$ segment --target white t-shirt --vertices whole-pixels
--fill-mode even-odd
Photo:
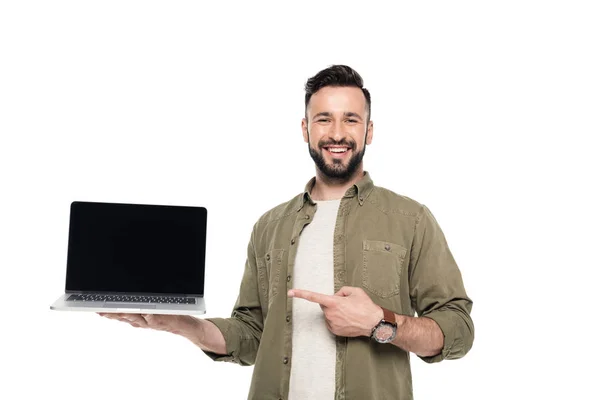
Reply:
[[[300,299],[293,298],[292,331],[292,350],[289,400],[332,400],[335,396],[336,341],[335,336],[327,328],[323,312],[319,304]],[[333,259],[333,242],[336,219],[341,199],[328,201],[316,201],[317,209],[312,222],[305,227],[300,235],[294,267],[294,288],[307,290],[330,295],[334,294]]]

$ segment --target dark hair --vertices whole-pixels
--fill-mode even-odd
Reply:
[[[319,72],[314,76],[308,79],[305,85],[305,115],[311,97],[320,89],[327,86],[342,87],[356,87],[361,89],[365,97],[368,112],[367,117],[367,122],[370,118],[371,112],[371,99],[369,91],[363,87],[363,79],[357,72],[348,66],[344,65],[333,65]]]

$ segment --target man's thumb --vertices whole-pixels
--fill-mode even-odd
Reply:
[[[343,287],[334,295],[344,297],[354,294],[357,288],[345,286],[346,287]]]

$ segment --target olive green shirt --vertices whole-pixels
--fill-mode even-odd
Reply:
[[[362,287],[375,303],[398,314],[431,318],[439,325],[444,337],[444,345],[441,354],[420,358],[430,363],[463,357],[470,349],[474,338],[474,327],[470,315],[472,303],[465,291],[460,271],[448,247],[445,237],[430,210],[418,202],[373,184],[366,172],[362,179],[346,191],[340,203],[334,233],[334,293],[344,286]],[[215,318],[207,319],[218,327],[226,341],[226,355],[205,352],[214,360],[235,362],[244,365],[255,365],[248,399],[265,400],[287,399],[290,377],[290,367],[294,360],[292,352],[292,299],[287,297],[287,290],[294,288],[294,266],[299,238],[305,226],[311,223],[317,205],[309,195],[315,182],[315,177],[307,184],[304,192],[265,213],[254,226],[248,248],[248,254],[239,294],[230,318]],[[335,400],[393,399],[398,400],[413,399],[409,353],[392,344],[380,344],[367,337],[336,337],[336,357]]]

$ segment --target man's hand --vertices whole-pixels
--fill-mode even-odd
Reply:
[[[142,328],[146,328],[174,333],[185,337],[190,338],[197,334],[198,326],[198,320],[190,316],[174,315],[148,314],[102,313],[97,313],[101,316],[111,319],[117,320],[128,323],[133,327]]]
[[[98,313],[99,315],[107,318],[121,321],[129,324],[134,327],[141,328],[146,328],[173,333],[185,337],[203,350],[219,354],[226,354],[226,343],[223,335],[219,329],[211,322],[189,316],[177,315],[145,314],[113,313]]]
[[[373,327],[383,319],[383,312],[381,308],[374,303],[362,288],[350,287],[343,287],[334,295],[327,295],[304,290],[294,289],[288,291],[288,296],[300,298],[316,303],[320,305],[324,313],[328,329],[334,334],[338,336],[350,337],[365,336],[369,337]]]

